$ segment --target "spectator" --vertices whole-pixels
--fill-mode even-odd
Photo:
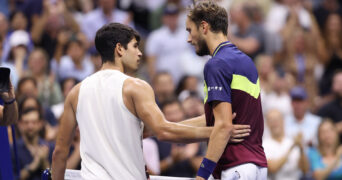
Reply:
[[[342,99],[342,71],[340,70],[336,72],[333,78],[333,80],[332,89],[335,97],[332,101],[325,105],[319,110],[317,114],[322,117],[325,117],[330,119],[333,120],[334,123],[338,133],[339,133],[341,142],[342,142],[342,103],[341,105]]]
[[[36,46],[42,47],[48,54],[50,59],[54,57],[55,51],[57,47],[57,41],[59,33],[63,30],[66,31],[76,33],[80,31],[80,27],[74,19],[71,13],[67,10],[65,6],[64,1],[60,0],[54,2],[56,3],[50,3],[53,1],[45,0],[43,6],[43,11],[41,15],[37,17],[37,19],[34,23],[31,31],[32,39]]]
[[[89,42],[94,43],[95,35],[97,30],[99,29],[104,25],[108,23],[115,22],[133,26],[132,22],[132,18],[127,12],[120,10],[116,8],[116,0],[99,0],[98,3],[98,8],[88,13],[84,18],[84,20],[81,26],[82,26],[82,30],[86,35],[88,39]]]
[[[56,60],[52,61],[52,68],[53,72],[57,75],[57,79],[60,80],[71,77],[75,78],[79,81],[83,80],[94,72],[94,66],[92,62],[91,61],[90,57],[86,52],[86,47],[84,47],[84,45],[81,40],[77,39],[70,39],[66,46],[66,55],[62,57],[59,63]]]
[[[228,35],[231,41],[240,49],[254,60],[255,57],[260,53],[264,52],[264,44],[265,34],[264,30],[262,26],[254,22],[250,6],[246,3],[241,3],[232,7],[231,11],[231,15],[232,23],[236,24],[237,30]]]
[[[51,110],[49,107],[42,107],[41,103],[39,101],[36,97],[28,96],[24,96],[19,99],[18,110],[19,108],[19,114],[26,110],[31,108],[39,110],[43,117],[43,119],[47,121],[47,123],[44,123],[44,127],[40,135],[40,136],[46,140],[51,141],[55,140],[58,128],[56,119]]]
[[[331,94],[332,80],[335,71],[342,68],[342,20],[341,15],[337,14],[330,14],[327,18],[327,20],[323,30],[323,43],[319,44],[322,46],[318,50],[318,54],[324,66],[324,73],[322,78],[320,82],[320,95],[324,95],[323,96]]]
[[[36,80],[38,89],[38,97],[43,106],[50,106],[61,102],[62,100],[62,93],[61,93],[59,85],[55,82],[55,77],[48,73],[48,56],[46,52],[42,49],[38,48],[31,52],[31,53],[28,59],[28,70],[27,75],[31,76]]]
[[[17,148],[19,161],[20,173],[20,179],[41,180],[41,174],[44,169],[49,167],[49,163],[51,161],[53,146],[49,144],[41,138],[39,137],[39,133],[43,127],[44,121],[39,110],[29,108],[22,112],[21,112],[18,125],[22,136],[17,142]]]
[[[161,175],[165,176],[188,177],[194,177],[195,174],[201,162],[201,158],[199,150],[199,143],[194,143],[185,145],[179,144],[173,144],[165,142],[157,141],[159,151],[160,159],[160,167]],[[181,105],[177,100],[173,99],[168,101],[163,104],[162,110],[167,120],[173,122],[179,122],[185,119],[184,114]],[[199,161],[196,159],[199,158]]]
[[[286,116],[290,114],[292,114],[291,99],[291,98],[288,92],[290,84],[288,76],[286,73],[279,72],[275,72],[274,79],[273,81],[272,79],[272,75],[267,76],[270,78],[270,84],[271,88],[270,92],[266,92],[261,86],[261,93],[262,99],[261,97],[262,103],[263,113],[266,113],[268,110],[273,109],[278,109]],[[260,78],[260,82],[262,82],[261,80]]]
[[[170,74],[166,72],[160,72],[156,74],[152,82],[152,86],[155,92],[156,99],[157,103],[159,106],[169,99],[175,98],[175,87],[173,81],[173,80]]]
[[[179,7],[175,4],[167,4],[163,10],[163,14],[162,18],[163,26],[156,30],[151,33],[147,39],[145,53],[146,51],[148,69],[149,73],[150,79],[153,79],[156,73],[156,72],[163,71],[170,73],[176,85],[184,74],[183,68],[181,65],[181,57],[187,54],[192,54],[190,45],[186,41],[188,33],[186,31],[184,27],[179,25],[179,17],[180,11]],[[194,56],[190,56],[191,58]]]
[[[331,120],[325,120],[319,125],[318,132],[318,148],[311,148],[308,153],[308,155],[311,165],[311,169],[313,172],[313,177],[316,179],[342,179],[342,166],[341,162],[342,158],[342,146],[339,142],[338,133],[336,128]]]
[[[182,91],[188,94],[187,95],[186,97],[182,97],[185,99],[181,100],[182,107],[184,111],[186,119],[187,118],[192,118],[200,116],[203,114],[204,114],[204,110],[203,105],[204,107],[203,100],[195,94],[188,91]]]
[[[199,80],[196,76],[188,75],[186,75],[181,78],[175,91],[176,95],[178,96],[180,95],[182,91],[186,90],[194,93],[198,93],[199,94],[198,88]],[[202,91],[202,88],[201,89]]]
[[[308,172],[309,168],[309,163],[305,153],[304,148],[302,144],[302,134],[300,133],[292,139],[286,136],[284,130],[284,121],[283,116],[280,111],[274,109],[268,111],[266,117],[267,125],[270,132],[271,136],[264,139],[263,144],[265,151],[267,159],[268,167],[268,180],[289,180],[300,179],[304,171],[304,173]]]
[[[59,120],[63,112],[64,108],[64,101],[68,94],[71,90],[78,82],[75,78],[67,78],[63,80],[62,80],[61,84],[61,88],[63,95],[63,102],[60,103],[52,106],[51,109],[54,115],[59,122]]]
[[[340,15],[341,17],[342,13],[342,8],[338,0],[323,0],[323,2],[321,2],[321,5],[317,7],[314,11],[314,14],[321,29],[323,30],[328,18],[329,15],[330,17],[330,14],[334,14],[335,13]]]
[[[306,92],[304,88],[297,86],[293,88],[292,88],[290,92],[291,96],[292,102],[291,101],[293,113],[287,116],[285,120],[286,124],[285,129],[285,133],[287,137],[293,138],[297,136],[299,134],[303,134],[303,142],[302,142],[305,148],[306,147],[311,146],[317,144],[317,138],[316,140],[318,127],[321,121],[321,118],[309,112],[307,99],[308,97]]]
[[[13,32],[9,38],[9,54],[7,60],[8,61],[3,62],[2,65],[11,69],[11,78],[13,82],[14,87],[16,87],[19,80],[23,75],[25,67],[25,61],[27,58],[29,54],[29,49],[30,39],[29,35],[26,31],[20,30]],[[5,54],[6,49],[5,48],[3,54]]]

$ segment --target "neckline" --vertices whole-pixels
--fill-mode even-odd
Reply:
[[[214,51],[213,56],[214,57],[220,49],[222,47],[233,43],[229,42],[231,41],[225,41],[227,42],[223,42],[218,45]]]

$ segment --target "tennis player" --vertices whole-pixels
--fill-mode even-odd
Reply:
[[[225,180],[236,179],[242,179],[246,180],[253,179],[267,179],[267,163],[262,144],[263,126],[264,128],[260,96],[260,89],[257,69],[251,59],[227,39],[228,17],[226,10],[213,2],[201,1],[195,5],[189,12],[186,23],[186,29],[189,33],[188,40],[195,48],[198,55],[211,55],[212,57],[206,64],[204,68],[205,90],[205,107],[206,125],[214,127],[209,139],[208,149],[197,175],[197,179],[208,179],[213,172],[213,177]],[[230,138],[229,133],[233,124],[247,124],[251,126],[251,135],[245,139],[242,143],[236,144],[227,144]],[[232,112],[237,113],[236,118],[232,121]]]

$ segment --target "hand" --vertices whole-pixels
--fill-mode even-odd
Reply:
[[[0,94],[2,99],[6,102],[8,102],[14,99],[15,97],[14,88],[12,84],[11,83],[10,81],[9,83],[9,88],[8,92],[3,92]]]
[[[173,161],[174,162],[178,162],[183,160],[184,159],[182,153],[183,155],[182,151],[183,153],[183,149],[182,147],[178,147],[176,144],[172,144],[171,151],[171,157]]]
[[[229,140],[230,143],[239,143],[243,141],[244,141],[244,137],[245,137],[249,136],[251,131],[250,126],[251,125],[244,125],[234,124],[233,127],[232,135],[230,139]]]
[[[63,46],[66,45],[66,44],[70,38],[71,34],[66,31],[60,31],[60,33],[58,35],[57,40],[58,44]]]
[[[25,58],[27,53],[26,48],[19,46],[17,48],[16,46],[13,50],[14,60],[17,61],[23,61]]]
[[[340,145],[337,150],[337,156],[341,158],[342,154],[342,145]]]
[[[49,154],[49,147],[47,145],[43,145],[38,147],[38,152],[37,152],[40,159],[41,161],[42,159],[42,161],[47,159]]]
[[[196,176],[196,180],[205,180],[205,179],[199,176]]]
[[[294,145],[296,145],[300,147],[302,146],[302,142],[303,136],[302,132],[300,132],[296,135],[298,136],[295,136],[294,141]]]

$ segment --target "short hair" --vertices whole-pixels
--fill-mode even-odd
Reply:
[[[170,105],[177,104],[180,108],[181,110],[182,108],[180,101],[176,98],[172,97],[168,98],[165,102],[162,103],[160,108],[164,113],[165,108]]]
[[[226,10],[215,3],[211,1],[200,1],[191,8],[188,15],[188,18],[195,23],[198,28],[200,24],[203,21],[207,22],[210,26],[211,30],[212,31],[216,33],[221,32],[226,35],[227,35],[228,23],[228,15]]]
[[[129,26],[118,23],[111,23],[106,25],[105,25],[96,32],[95,42],[95,46],[101,57],[102,61],[102,63],[104,63],[108,61],[110,62],[114,62],[115,60],[114,50],[117,44],[119,43],[126,49],[127,49],[127,45],[134,37],[139,43],[140,39],[139,33],[130,27]]]
[[[28,107],[30,108],[27,108],[22,111],[21,112],[19,115],[19,121],[21,121],[23,117],[24,116],[32,112],[37,112],[38,114],[38,119],[41,121],[43,118],[42,114],[40,110],[32,107]]]

